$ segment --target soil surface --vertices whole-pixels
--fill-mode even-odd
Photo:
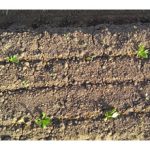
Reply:
[[[148,49],[150,49],[150,24],[146,23],[144,24],[132,24],[116,25],[104,24],[87,27],[63,27],[53,28],[48,25],[42,25],[37,28],[27,28],[22,25],[17,25],[13,24],[6,29],[0,28],[0,136],[1,140],[38,140],[42,139],[47,140],[149,140],[150,138],[150,82],[150,59],[145,60],[137,58],[136,53],[139,44],[143,44]],[[34,120],[41,112],[45,112],[48,116],[52,118],[52,125],[47,127],[46,129],[42,129],[35,124]],[[104,113],[115,107],[121,115],[117,118],[104,122]],[[19,64],[14,64],[6,61],[6,58],[12,55],[17,55],[19,59]],[[25,121],[21,122],[22,118]]]

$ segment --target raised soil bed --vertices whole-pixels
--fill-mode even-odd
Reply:
[[[150,47],[150,23],[137,22],[126,24],[99,24],[87,26],[54,27],[48,24],[41,24],[36,27],[13,23],[5,28],[0,27],[0,136],[2,140],[25,140],[29,139],[62,140],[79,140],[83,139],[90,140],[131,140],[135,139],[146,140],[150,139],[150,85],[150,60],[139,59],[135,54],[138,48],[138,45],[142,43],[148,50]],[[35,124],[34,120],[41,112],[45,112],[52,118],[52,125],[43,130]],[[114,107],[117,109],[121,115],[118,118],[105,122],[104,117],[105,112]],[[6,61],[6,57],[11,56],[17,54],[20,61],[19,64],[13,64]],[[16,123],[21,118],[25,119],[25,123]],[[27,81],[29,86],[25,87],[22,81]]]

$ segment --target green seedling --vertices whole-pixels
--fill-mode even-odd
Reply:
[[[149,57],[149,53],[148,50],[145,49],[144,45],[140,45],[138,51],[137,50],[137,55],[140,59],[141,58],[147,59]]]
[[[27,80],[23,80],[25,81],[22,81],[22,85],[23,87],[28,88],[29,86],[29,82]]]
[[[19,62],[19,60],[16,55],[14,55],[7,58],[8,63],[9,62],[18,64]]]
[[[116,109],[112,109],[112,110],[105,113],[105,116],[104,121],[110,120],[111,119],[116,118],[120,115],[117,111]]]
[[[40,127],[44,129],[45,128],[49,125],[53,124],[52,123],[52,122],[51,118],[47,117],[45,113],[43,111],[40,118],[38,117],[39,118],[35,119],[35,123],[40,126]]]
[[[92,61],[94,59],[95,55],[91,55],[93,56],[89,56],[85,57],[85,61]]]

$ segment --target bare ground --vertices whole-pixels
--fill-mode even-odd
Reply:
[[[79,140],[83,139],[90,140],[104,140],[108,139],[119,140],[131,140],[135,139],[146,140],[150,139],[150,127],[149,123],[150,109],[150,60],[144,60],[137,58],[135,54],[139,44],[142,43],[146,48],[150,49],[150,24],[134,24],[116,25],[102,24],[96,26],[77,28],[72,27],[60,28],[52,28],[47,25],[43,25],[35,29],[17,25],[12,25],[6,29],[0,29],[0,120],[0,136],[2,140],[12,139],[15,140],[40,139],[53,140]],[[53,124],[44,130],[39,128],[33,121],[38,116],[40,112],[45,112],[53,119]],[[122,114],[116,119],[104,122],[104,113],[114,107]],[[10,56],[17,54],[20,61],[19,65],[6,62],[6,57]],[[16,121],[23,117],[26,122],[20,124]],[[23,81],[28,81],[29,87],[23,86]]]

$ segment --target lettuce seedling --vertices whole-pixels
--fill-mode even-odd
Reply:
[[[23,82],[22,80],[22,85],[24,88],[28,88],[29,86],[29,81],[25,80]]]
[[[53,124],[52,123],[52,122],[51,118],[47,117],[45,113],[43,112],[42,111],[41,118],[37,117],[39,118],[35,119],[35,123],[39,126],[44,129],[45,128],[49,125]]]
[[[111,119],[116,118],[120,115],[117,111],[116,109],[112,109],[112,110],[105,113],[105,116],[104,121],[110,120]]]
[[[8,63],[9,62],[18,64],[19,62],[19,60],[16,55],[14,55],[7,58]]]
[[[85,61],[93,61],[93,59],[97,56],[94,55],[90,55],[92,56],[87,56],[85,57]]]
[[[137,50],[137,55],[140,59],[141,58],[147,59],[149,56],[149,51],[145,49],[144,45],[140,45],[138,51]]]

